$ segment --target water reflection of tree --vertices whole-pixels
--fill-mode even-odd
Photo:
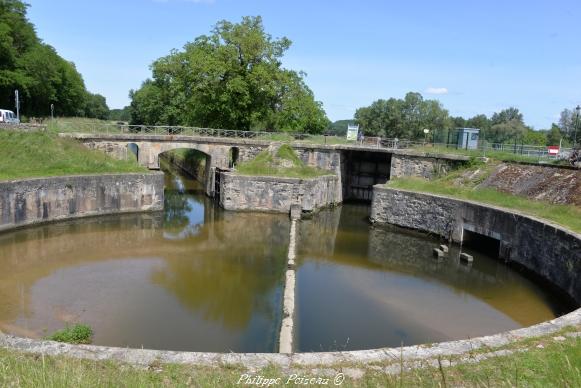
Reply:
[[[181,193],[175,190],[165,190],[164,207],[164,228],[177,229],[186,227],[189,223],[188,212],[192,211],[192,207],[188,202],[188,197]]]
[[[152,282],[163,287],[176,296],[182,305],[208,321],[217,322],[230,329],[243,329],[258,314],[270,321],[280,316],[280,298],[284,275],[286,254],[288,243],[289,222],[287,216],[240,213],[229,213],[224,217],[204,226],[197,238],[187,241],[193,245],[181,255],[166,259],[166,264],[152,273]],[[203,245],[197,240],[204,239]]]
[[[222,257],[218,254],[208,255],[191,259],[183,258],[168,261],[166,266],[162,269],[156,270],[152,275],[152,282],[162,286],[177,296],[182,304],[192,311],[203,316],[206,321],[219,322],[223,326],[233,329],[243,329],[257,312],[262,314],[269,320],[274,319],[280,307],[275,303],[275,288],[282,287],[282,280],[281,271],[273,271],[275,267],[284,268],[280,263],[273,262],[271,258],[260,258],[247,252],[226,257]]]

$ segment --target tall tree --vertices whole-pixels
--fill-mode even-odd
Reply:
[[[579,142],[581,135],[581,117],[578,117],[578,112],[574,109],[565,109],[561,112],[558,126],[562,134],[568,141],[572,143],[575,137],[575,131],[577,131],[577,141]]]
[[[491,124],[494,125],[498,124],[507,123],[511,121],[516,121],[524,125],[523,116],[517,108],[511,107],[498,112],[493,114],[491,118]]]
[[[559,126],[553,123],[550,130],[548,131],[547,136],[547,140],[546,145],[550,146],[550,145],[554,146],[562,144],[563,135]]]
[[[150,124],[160,123],[192,125],[246,130],[253,129],[286,130],[314,132],[321,132],[327,127],[328,121],[320,103],[315,101],[312,92],[305,84],[303,74],[282,68],[281,58],[292,43],[286,38],[274,39],[264,31],[262,19],[258,17],[244,17],[240,23],[222,21],[217,24],[210,35],[203,35],[186,44],[183,51],[173,51],[167,56],[156,60],[152,66],[152,79],[145,82],[140,90],[132,92],[132,122]],[[160,109],[155,108],[155,104],[162,104]]]
[[[87,93],[86,98],[86,102],[84,112],[84,117],[95,118],[105,120],[109,118],[109,109],[106,102],[106,98],[104,96],[97,94]]]
[[[20,90],[21,106],[21,111],[24,115],[37,116],[44,116],[50,114],[50,104],[54,104],[58,115],[84,115],[87,93],[82,77],[76,69],[73,63],[66,61],[58,55],[55,49],[41,41],[36,34],[34,27],[26,18],[27,10],[27,4],[19,0],[0,0],[0,107],[5,108],[11,108],[15,106],[14,95],[14,89]]]
[[[479,129],[485,133],[490,129],[491,125],[491,121],[487,116],[483,114],[479,114],[467,120],[466,125],[467,127],[471,128],[475,128]]]
[[[438,130],[447,129],[452,126],[452,121],[447,112],[437,100],[424,100],[421,94],[410,92],[402,99],[391,98],[388,100],[381,99],[373,102],[370,106],[357,109],[355,114],[355,118],[365,133],[369,135],[413,139],[424,138],[423,129]]]
[[[497,143],[513,142],[520,141],[524,141],[524,136],[527,130],[527,129],[520,121],[516,119],[512,119],[512,120],[500,122],[500,123],[492,125],[486,136],[486,140],[490,142]]]
[[[485,134],[486,140],[493,143],[501,143],[519,141],[524,141],[524,136],[528,129],[524,124],[523,116],[517,108],[512,107],[493,114],[490,120],[491,127]]]

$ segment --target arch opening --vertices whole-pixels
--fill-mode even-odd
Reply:
[[[128,150],[127,156],[132,155],[131,157],[134,157],[136,161],[139,161],[139,146],[135,143],[131,143],[127,144],[127,152]]]
[[[201,183],[205,184],[210,176],[209,170],[211,163],[211,156],[203,152],[196,149],[186,148],[178,148],[160,153],[159,155],[160,167],[163,165],[176,168],[190,176]]]
[[[229,168],[233,168],[237,165],[239,158],[239,147],[231,147],[229,153]]]

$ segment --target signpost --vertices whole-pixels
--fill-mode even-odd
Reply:
[[[347,129],[347,133],[346,138],[348,140],[356,141],[358,140],[359,126],[357,125],[353,125],[349,124]]]
[[[20,120],[19,112],[20,108],[19,96],[19,92],[16,88],[15,93],[15,97],[16,113],[17,119]]]
[[[549,157],[550,156],[558,156],[560,151],[560,147],[558,146],[548,146],[547,148]]]

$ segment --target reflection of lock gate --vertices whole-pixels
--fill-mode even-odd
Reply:
[[[220,197],[221,177],[221,173],[230,171],[230,169],[224,169],[217,167],[216,167],[213,175],[214,177],[214,192],[213,196],[219,199]]]

